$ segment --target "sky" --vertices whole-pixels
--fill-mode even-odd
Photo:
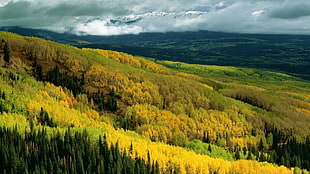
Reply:
[[[248,33],[291,34],[310,34],[310,0],[88,0],[0,0],[0,26],[16,26],[28,28],[42,29],[46,29],[58,32],[71,32],[77,34],[104,35],[135,34],[143,32],[191,31],[204,30],[228,32]]]

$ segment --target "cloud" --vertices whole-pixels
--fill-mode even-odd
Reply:
[[[184,0],[125,0],[94,0],[90,1],[76,0],[1,0],[0,5],[0,25],[5,26],[19,26],[23,27],[47,29],[60,32],[71,31],[80,34],[114,35],[121,34],[136,34],[142,32],[152,32],[210,30],[217,31],[251,33],[276,33],[299,34],[310,34],[310,3],[306,0],[190,0],[192,1]]]
[[[310,15],[310,2],[306,1],[303,1],[297,0],[289,3],[287,2],[283,5],[277,8],[271,13],[271,17],[283,19],[294,19],[302,17],[309,17]]]
[[[137,34],[143,32],[143,30],[141,27],[137,26],[130,26],[126,25],[122,26],[114,26],[104,25],[108,22],[107,21],[95,20],[94,21],[84,24],[79,24],[75,29],[76,32],[78,32],[78,34],[84,34],[103,35],[117,35],[121,33],[122,34]]]

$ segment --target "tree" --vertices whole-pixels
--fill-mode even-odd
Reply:
[[[243,155],[245,156],[247,153],[247,148],[245,147],[243,147]]]
[[[5,43],[4,48],[4,59],[8,64],[10,61],[10,51],[8,43]]]
[[[264,146],[262,138],[261,137],[258,148],[261,153],[264,149]]]
[[[248,160],[252,160],[252,154],[250,150],[248,153],[248,155],[246,159]]]
[[[209,143],[208,150],[211,154],[212,150],[211,145]]]
[[[44,80],[43,79],[43,75],[42,66],[37,63],[37,58],[34,58],[34,63],[32,65],[33,74],[36,79],[40,81]]]
[[[237,151],[235,153],[235,159],[238,160],[240,159],[240,152],[238,148]]]
[[[120,99],[120,95],[117,93],[116,93],[114,89],[112,89],[109,94],[108,99],[106,105],[107,109],[113,112],[116,112],[118,109],[117,99]]]
[[[210,138],[209,133],[205,131],[203,135],[203,142],[206,143],[210,143]]]

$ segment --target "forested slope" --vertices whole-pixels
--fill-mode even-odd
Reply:
[[[100,50],[81,49],[36,38],[19,36],[11,33],[1,32],[0,37],[2,44],[9,46],[9,61],[2,60],[1,77],[1,113],[0,122],[2,126],[12,127],[17,124],[19,133],[36,130],[46,129],[48,137],[52,137],[59,131],[63,133],[69,127],[74,131],[81,131],[85,129],[89,134],[92,144],[98,140],[98,135],[106,135],[108,144],[118,146],[120,151],[133,158],[136,162],[143,158],[141,165],[152,165],[155,173],[157,164],[160,171],[166,173],[175,172],[186,173],[227,173],[231,172],[246,173],[256,171],[260,173],[291,173],[289,169],[269,164],[237,159],[250,159],[260,161],[267,161],[291,167],[310,169],[307,146],[310,120],[309,113],[310,108],[309,99],[309,82],[287,75],[250,69],[244,69],[229,67],[190,65],[176,62],[154,61],[117,52]],[[199,153],[222,157],[211,150],[222,146],[231,157],[224,157],[233,161],[227,161],[223,159],[215,159],[205,155],[199,155],[184,149],[193,150]],[[206,146],[206,143],[213,144],[207,152],[197,150],[197,146]],[[292,146],[298,147],[301,151],[292,152]],[[0,52],[5,58],[7,54],[5,50]]]

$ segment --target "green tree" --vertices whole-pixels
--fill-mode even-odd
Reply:
[[[44,80],[43,79],[43,73],[42,66],[37,63],[37,58],[34,58],[34,63],[32,65],[33,74],[36,79],[40,81]]]
[[[238,148],[237,151],[235,153],[235,159],[238,160],[240,159],[240,152]]]
[[[248,160],[252,160],[252,154],[250,150],[248,153],[248,155],[246,159]]]
[[[262,138],[261,137],[258,148],[260,152],[261,150],[261,153],[264,149],[264,146]]]
[[[6,42],[4,46],[4,59],[8,64],[10,61],[10,51],[8,43]]]
[[[211,154],[212,153],[212,149],[210,144],[209,143],[208,150]]]

